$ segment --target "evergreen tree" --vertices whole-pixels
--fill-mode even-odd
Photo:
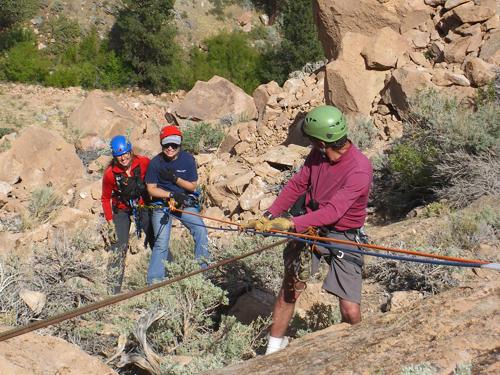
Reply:
[[[39,0],[0,0],[0,32],[4,28],[6,28],[23,21],[33,16],[36,12],[39,6]]]
[[[136,73],[139,84],[155,93],[173,89],[177,79],[175,67],[179,65],[180,50],[174,40],[176,30],[172,24],[174,0],[123,0],[124,6],[120,12],[111,33],[111,44],[124,61],[130,64]]]
[[[287,79],[288,74],[293,71],[301,69],[307,62],[314,62],[324,58],[324,54],[318,38],[316,27],[313,18],[313,14],[311,0],[284,0],[280,4],[279,8],[280,14],[280,22],[283,38],[280,47],[277,49],[272,48],[265,54],[261,74],[263,81],[275,79],[281,84]]]

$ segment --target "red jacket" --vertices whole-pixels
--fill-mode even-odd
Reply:
[[[112,206],[117,208],[126,210],[131,208],[126,204],[117,198],[118,188],[114,173],[124,173],[124,171],[115,163],[107,167],[103,175],[101,200],[102,206],[106,220],[108,221],[112,220],[113,216]],[[136,155],[132,159],[130,171],[131,174],[127,176],[133,176],[133,170],[138,166],[140,166],[141,178],[143,181],[149,164],[150,159],[144,156]],[[142,197],[139,202],[143,204]]]

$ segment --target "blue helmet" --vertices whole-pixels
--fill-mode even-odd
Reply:
[[[112,154],[114,157],[122,155],[131,151],[132,147],[131,143],[127,141],[126,137],[122,135],[118,135],[114,137],[113,137],[110,142],[110,146],[112,151]]]

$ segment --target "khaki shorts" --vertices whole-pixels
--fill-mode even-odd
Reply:
[[[361,300],[362,274],[362,267],[351,260],[347,260],[334,255],[324,258],[329,261],[329,270],[323,284],[323,289],[341,298],[360,304]],[[292,275],[296,275],[300,266],[300,251],[311,251],[304,248],[310,245],[297,241],[293,241],[288,244],[283,253],[285,269],[285,273]],[[330,233],[328,237],[344,240],[354,241],[354,235],[346,235],[343,233]],[[312,273],[316,273],[319,266],[320,255],[316,254],[313,257],[313,266]],[[335,244],[335,248],[341,251],[348,249],[359,249],[359,247],[341,244]],[[328,248],[317,246],[317,251],[323,255],[328,255],[331,253]],[[363,255],[349,252],[344,253],[348,253],[350,258],[355,258],[362,263]]]

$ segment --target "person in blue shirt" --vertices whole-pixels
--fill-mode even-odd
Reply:
[[[169,124],[160,131],[160,143],[163,151],[151,160],[145,178],[147,190],[153,201],[167,201],[172,197],[175,201],[177,206],[188,212],[198,213],[198,209],[194,206],[192,193],[196,190],[198,177],[196,163],[193,155],[181,149],[182,133],[178,127]],[[210,257],[208,246],[208,235],[204,222],[200,217],[188,214],[183,214],[175,212],[167,212],[161,208],[154,208],[152,214],[152,223],[155,239],[147,276],[148,285],[161,281],[166,277],[164,262],[172,260],[169,250],[169,242],[173,218],[180,220],[183,225],[188,228],[195,242],[195,256],[202,268],[206,268]]]

